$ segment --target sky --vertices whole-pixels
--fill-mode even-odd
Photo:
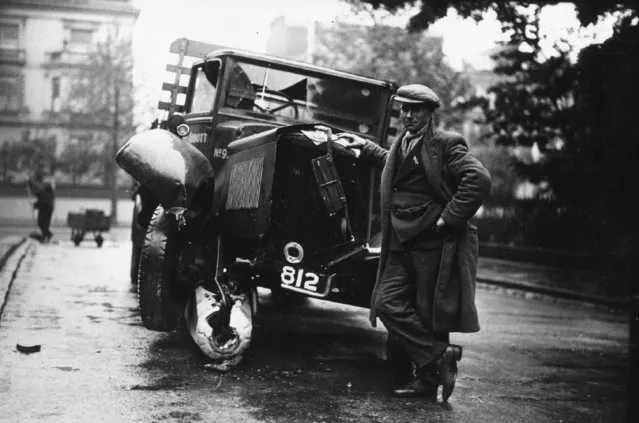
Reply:
[[[264,52],[272,20],[279,16],[286,16],[287,20],[304,24],[312,20],[321,22],[342,21],[356,22],[349,7],[337,0],[182,0],[134,0],[134,5],[141,10],[134,33],[134,49],[136,61],[135,77],[140,87],[141,96],[150,97],[157,96],[161,83],[165,76],[163,69],[167,61],[169,44],[174,40],[181,37],[259,52]],[[480,23],[458,17],[453,10],[448,16],[433,24],[427,34],[443,37],[443,49],[448,61],[455,68],[460,70],[465,62],[479,69],[486,69],[491,65],[487,54],[503,36],[499,24],[493,16],[489,15]],[[549,36],[549,41],[564,35],[578,26],[573,7],[567,3],[545,9],[542,13],[542,31]],[[588,31],[593,38],[579,38],[572,34],[573,43],[582,47],[594,41],[601,42],[611,35],[611,22],[604,22]],[[394,24],[405,26],[409,14],[395,18]]]
[[[260,52],[264,52],[271,22],[278,16],[286,16],[287,20],[304,23],[314,20],[322,22],[328,22],[336,20],[353,20],[349,8],[338,0],[182,0],[179,3],[171,0],[134,0],[134,4],[141,10],[134,35],[137,57],[154,62],[165,53],[172,40],[182,37]],[[501,35],[499,25],[494,19],[477,24],[469,20],[465,21],[452,16],[434,25],[430,32],[444,37],[444,48],[453,63],[460,63],[464,59],[481,65],[481,54],[485,49],[490,48]],[[408,16],[398,18],[395,22],[399,25],[404,25]],[[141,68],[151,68],[142,61]],[[178,3],[180,13],[176,13]]]
[[[141,102],[151,102],[153,106],[157,101],[161,85],[166,76],[164,68],[169,59],[168,50],[170,43],[177,38],[185,37],[190,39],[264,53],[267,38],[270,32],[270,25],[274,18],[282,15],[304,22],[309,15],[318,20],[326,21],[339,14],[341,8],[338,0],[145,0],[133,0],[134,5],[141,10],[134,32],[134,53],[136,61],[134,72],[134,81],[138,89],[136,93]]]

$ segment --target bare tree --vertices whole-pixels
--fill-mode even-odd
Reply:
[[[99,130],[109,133],[109,147],[105,146],[102,159],[105,172],[105,185],[111,187],[111,214],[112,222],[117,222],[118,170],[114,158],[121,140],[133,131],[133,118],[134,94],[132,73],[133,61],[131,41],[120,38],[116,30],[96,44],[94,49],[87,55],[86,60],[72,79],[65,108],[71,118],[71,122],[88,129]]]

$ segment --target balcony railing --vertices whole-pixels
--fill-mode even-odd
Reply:
[[[113,129],[108,118],[103,120],[96,119],[96,115],[92,113],[85,113],[73,112],[69,110],[51,111],[53,110],[44,110],[42,116],[43,120],[47,121],[52,124],[70,127],[89,129],[104,131],[109,131]]]
[[[47,53],[48,59],[45,65],[49,67],[62,66],[77,66],[83,64],[86,60],[87,56],[86,52],[73,51],[67,50],[62,50],[58,51],[52,52]]]
[[[24,65],[26,62],[26,54],[24,49],[6,48],[0,47],[0,64],[9,64]]]

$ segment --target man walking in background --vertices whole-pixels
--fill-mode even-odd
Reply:
[[[39,241],[44,243],[49,242],[53,234],[50,231],[50,227],[51,219],[54,207],[55,197],[53,185],[49,182],[45,181],[43,173],[39,168],[35,173],[34,178],[30,178],[27,183],[29,189],[37,199],[33,205],[33,208],[38,210],[37,225],[40,230],[40,234],[37,238]]]
[[[435,130],[433,126],[433,111],[441,105],[438,96],[425,85],[413,84],[400,87],[394,100],[401,102],[401,119],[405,129],[388,150],[353,134],[337,134],[340,139],[348,140],[348,147],[361,149],[360,158],[370,160],[382,167],[381,192],[382,245],[379,267],[371,304],[371,323],[375,326],[378,316],[388,331],[387,352],[388,359],[395,372],[403,372],[404,380],[397,380],[392,393],[397,396],[423,396],[435,400],[439,384],[443,386],[442,397],[446,402],[454,389],[462,347],[450,344],[449,332],[477,332],[479,327],[475,301],[475,282],[478,248],[476,227],[469,222],[490,190],[490,176],[480,162],[470,154],[466,142],[460,134]],[[411,361],[415,371],[409,371]]]

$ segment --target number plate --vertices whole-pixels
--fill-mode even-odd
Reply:
[[[286,265],[282,267],[280,275],[281,285],[283,288],[303,293],[309,295],[319,297],[325,297],[328,293],[329,286],[326,278],[321,275],[301,269]]]

